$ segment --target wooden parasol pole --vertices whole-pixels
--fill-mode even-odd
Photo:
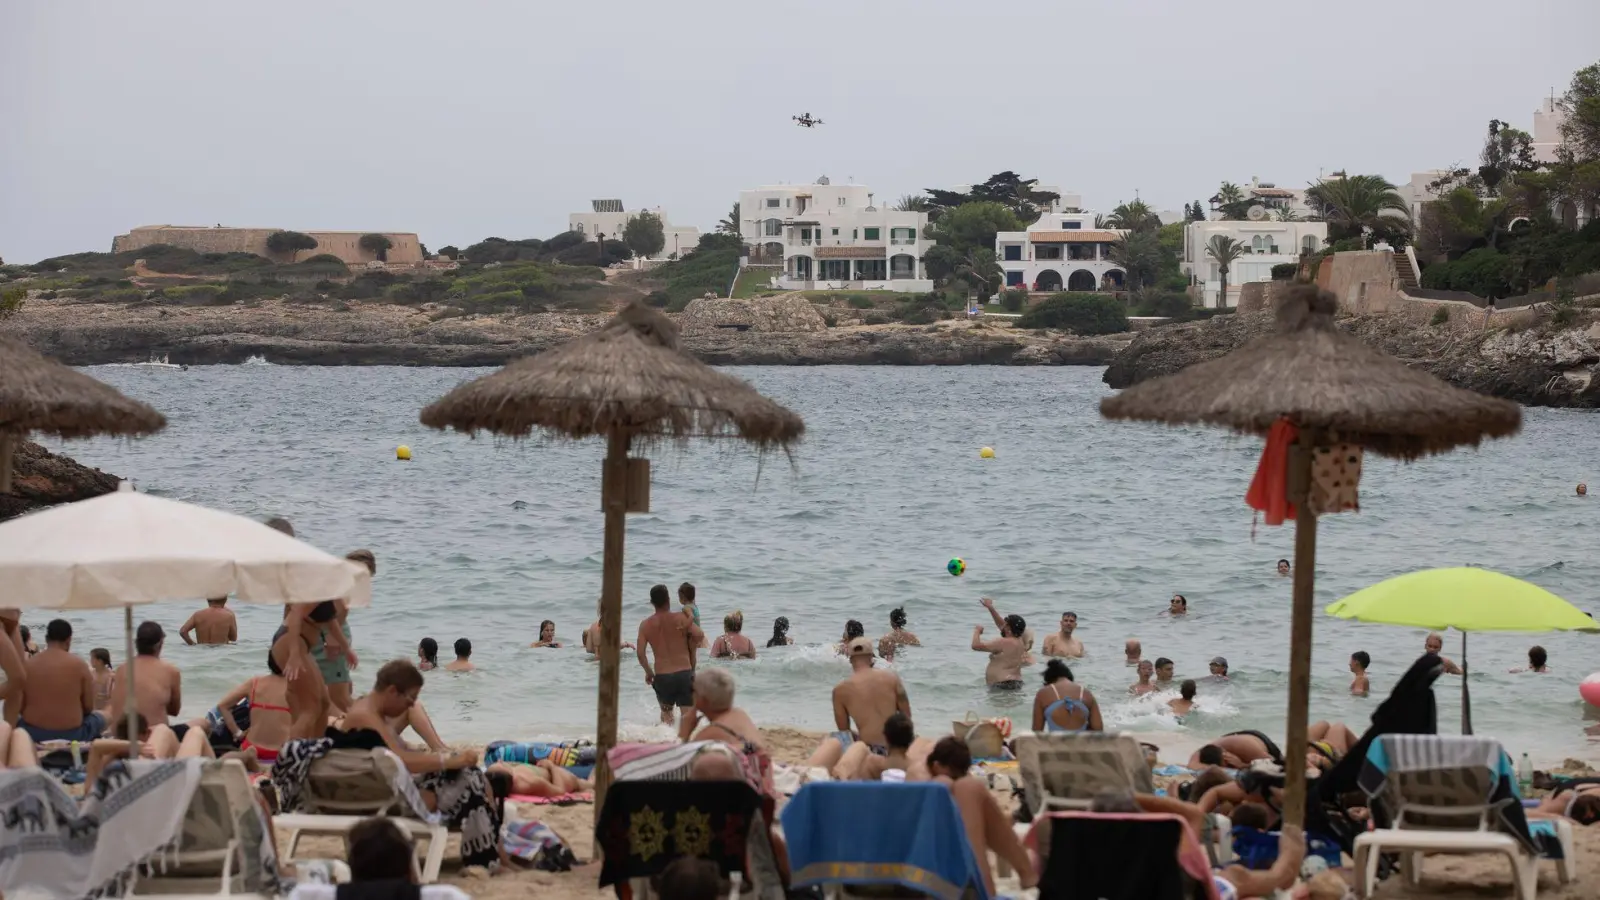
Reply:
[[[1305,819],[1306,791],[1306,756],[1312,639],[1313,602],[1317,520],[1309,502],[1312,460],[1317,437],[1311,430],[1302,429],[1289,458],[1288,493],[1297,510],[1295,539],[1287,733],[1284,749],[1285,793],[1282,822],[1303,825]]]
[[[603,465],[602,500],[604,515],[603,570],[601,601],[601,631],[598,652],[600,665],[595,784],[595,815],[597,823],[612,776],[607,754],[617,744],[621,609],[627,498],[627,461],[630,438],[627,434],[614,431],[609,435],[607,456]]]
[[[0,431],[0,494],[10,493],[12,489],[12,472],[14,452],[17,441],[17,436],[8,432]]]

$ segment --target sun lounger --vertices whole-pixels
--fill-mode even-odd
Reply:
[[[1153,782],[1144,751],[1133,737],[1127,735],[1088,732],[1084,733],[1042,733],[1017,735],[1014,742],[1026,802],[1030,811],[1037,815],[1047,810],[1070,809],[1087,809],[1097,793],[1120,790],[1141,793],[1153,793]]]
[[[883,897],[885,887],[900,896],[925,896],[946,900],[988,898],[984,881],[958,809],[948,788],[940,783],[813,782],[803,786],[782,812],[781,818],[792,870],[791,889],[820,887],[830,896],[870,894]]]
[[[678,857],[691,856],[712,860],[737,893],[740,884],[747,884],[757,900],[783,900],[785,893],[773,852],[767,820],[761,814],[762,798],[744,781],[700,781],[631,780],[612,783],[594,833],[597,854],[603,858],[599,886],[617,885],[619,897],[654,897],[653,879]]]
[[[1531,830],[1518,797],[1512,761],[1497,741],[1466,736],[1411,735],[1385,735],[1370,746],[1360,782],[1370,798],[1374,822],[1378,827],[1356,838],[1354,855],[1358,897],[1368,896],[1375,886],[1379,855],[1388,852],[1400,854],[1402,876],[1413,886],[1421,880],[1419,856],[1429,854],[1496,854],[1505,856],[1511,863],[1516,898],[1533,900],[1537,891],[1537,866],[1541,856],[1553,858],[1562,884],[1574,879],[1574,845],[1570,822],[1561,819],[1538,820]]]
[[[1050,812],[1036,822],[1026,843],[1029,849],[1045,858],[1039,885],[1040,896],[1068,900],[1216,900],[1218,895],[1207,856],[1186,820],[1174,814]]]
[[[414,839],[426,841],[426,859],[419,867],[414,857],[413,864],[421,884],[433,884],[438,877],[449,832],[445,825],[416,818],[416,813],[394,787],[404,770],[403,763],[390,751],[379,748],[370,751],[332,750],[312,764],[301,794],[301,811],[274,816],[274,824],[289,831],[289,838],[284,853],[286,859],[295,860],[300,840],[305,835],[335,835],[347,841],[350,831],[363,820],[375,816],[388,816]]]
[[[177,851],[153,869],[153,874],[136,877],[131,895],[146,898],[170,895],[227,897],[260,895],[275,896],[281,891],[275,859],[266,831],[267,819],[258,805],[243,765],[237,760],[207,760],[200,763],[200,777],[184,816]]]

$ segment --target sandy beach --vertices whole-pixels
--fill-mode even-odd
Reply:
[[[511,900],[536,891],[538,896],[555,900],[581,900],[615,896],[610,887],[597,887],[599,867],[593,860],[594,805],[585,803],[562,807],[507,803],[507,818],[538,819],[558,832],[583,864],[566,873],[550,873],[517,868],[491,876],[480,870],[462,870],[454,834],[446,854],[440,882],[453,885],[481,900]],[[1514,891],[1507,862],[1497,856],[1432,857],[1425,862],[1423,884],[1408,891],[1398,878],[1381,882],[1374,898],[1424,897],[1439,900],[1480,900],[1487,897],[1512,897]],[[1540,863],[1539,897],[1589,899],[1600,895],[1600,827],[1576,826],[1577,878],[1569,885],[1559,886],[1553,863]],[[761,730],[774,763],[801,764],[810,756],[823,734],[782,727]],[[1141,739],[1162,738],[1161,764],[1182,763],[1194,747],[1172,743],[1173,734],[1141,735]],[[307,858],[342,858],[342,849],[334,839],[307,839],[300,854]],[[1569,758],[1556,773],[1574,775],[1595,774],[1595,768],[1579,760]],[[1012,810],[1010,791],[999,788],[993,792],[1005,810]],[[1001,894],[1018,887],[1015,878],[999,880]],[[1156,777],[1157,787],[1165,787],[1181,779]],[[279,846],[285,846],[286,833],[278,831]]]

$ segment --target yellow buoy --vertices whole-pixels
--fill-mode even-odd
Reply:
[[[995,458],[996,454],[992,447],[982,447],[979,452],[980,458],[987,459]]]
[[[407,461],[411,459],[411,451],[409,447],[405,445],[402,445],[396,448],[396,456],[397,460]]]

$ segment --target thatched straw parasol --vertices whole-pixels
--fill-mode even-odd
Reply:
[[[1304,758],[1307,726],[1315,555],[1316,515],[1307,501],[1313,449],[1339,443],[1359,445],[1378,454],[1407,460],[1518,432],[1522,413],[1516,404],[1457,389],[1375,350],[1334,327],[1335,297],[1309,284],[1292,286],[1277,311],[1277,333],[1249,343],[1228,355],[1128,389],[1101,402],[1101,412],[1106,418],[1160,422],[1175,425],[1203,423],[1261,436],[1284,417],[1300,429],[1288,466],[1288,495],[1297,510],[1287,740],[1285,821],[1303,822],[1305,795]]]
[[[600,689],[597,740],[600,749],[596,779],[596,809],[601,810],[611,771],[605,755],[616,743],[622,577],[626,512],[648,512],[648,460],[627,458],[631,446],[669,441],[684,444],[694,438],[734,437],[762,448],[789,448],[801,438],[805,427],[799,415],[766,398],[744,382],[701,363],[679,350],[677,327],[663,315],[634,302],[603,328],[538,356],[518,360],[496,372],[460,386],[421,411],[420,421],[428,427],[523,438],[536,429],[574,439],[603,435],[609,441],[602,482],[602,504],[605,516],[600,655]]]
[[[91,377],[45,357],[16,338],[0,335],[0,493],[11,492],[12,456],[22,437],[33,431],[68,439],[105,435],[131,437],[149,435],[166,427],[165,417],[147,405],[127,397],[115,389]]]

